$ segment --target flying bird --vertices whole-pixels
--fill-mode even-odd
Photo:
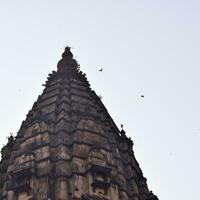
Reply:
[[[144,98],[144,95],[141,95],[141,98]]]
[[[99,72],[102,72],[103,70],[103,68],[99,69]]]

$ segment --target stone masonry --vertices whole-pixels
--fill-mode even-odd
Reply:
[[[106,109],[101,100],[91,88],[85,74],[80,71],[77,61],[74,59],[69,47],[66,47],[61,59],[58,63],[57,70],[49,74],[46,82],[44,91],[38,98],[29,112],[25,121],[23,121],[20,129],[16,137],[10,136],[7,145],[2,148],[2,159],[0,163],[0,200],[26,200],[30,199],[35,200],[159,200],[148,188],[147,184],[139,165],[135,158],[133,150],[133,141],[127,137],[124,130],[119,130]]]

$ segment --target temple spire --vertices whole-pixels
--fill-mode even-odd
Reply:
[[[133,141],[126,134],[122,123],[121,127],[121,131],[119,131],[108,111],[95,92],[90,87],[85,74],[79,70],[79,65],[73,57],[69,47],[66,47],[61,59],[58,63],[58,72],[54,71],[48,75],[43,92],[34,104],[32,109],[28,112],[27,116],[15,138],[11,135],[8,139],[7,145],[1,150],[2,156],[0,163],[0,200],[25,200],[29,199],[42,200],[75,200],[158,200],[158,198],[149,190],[141,169],[135,157],[133,149]]]

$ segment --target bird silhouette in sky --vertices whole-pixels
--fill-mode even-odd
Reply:
[[[144,98],[144,95],[141,95],[141,98]]]
[[[99,69],[99,72],[102,72],[103,70],[103,68]]]

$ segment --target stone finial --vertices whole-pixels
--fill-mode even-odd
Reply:
[[[62,55],[62,58],[71,58],[72,60],[73,56],[73,55],[70,49],[71,48],[67,46],[66,48],[65,46],[65,50]]]
[[[62,55],[62,59],[58,62],[57,67],[58,71],[61,72],[68,72],[68,73],[73,71],[77,71],[78,67],[78,65],[75,59],[73,59],[73,55],[70,49],[71,48],[67,46],[65,49],[65,50]]]

